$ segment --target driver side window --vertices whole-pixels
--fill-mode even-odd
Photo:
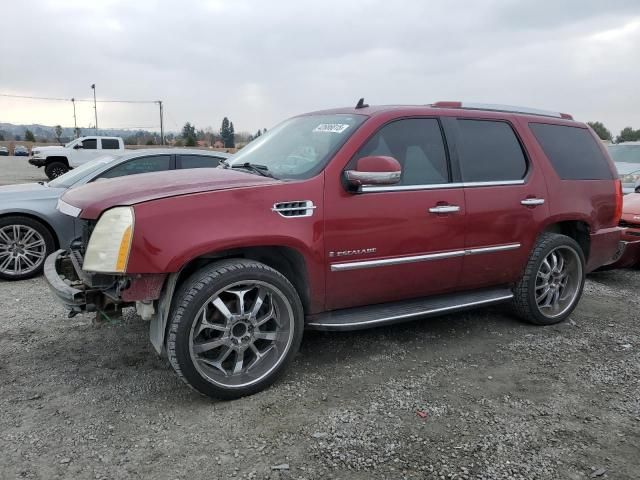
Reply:
[[[398,185],[427,185],[449,183],[448,163],[446,151],[438,119],[425,119],[417,118],[398,120],[384,126],[369,139],[352,160],[350,164],[353,168],[359,158],[367,156],[389,156],[395,158],[402,167],[402,176]]]
[[[92,150],[97,149],[97,139],[86,139],[82,141],[82,149],[86,150],[90,149]]]

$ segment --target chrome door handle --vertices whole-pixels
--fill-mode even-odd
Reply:
[[[545,199],[539,198],[528,198],[520,201],[521,204],[527,206],[534,206],[541,205],[545,203]]]
[[[451,213],[460,211],[460,207],[455,205],[439,205],[441,206],[437,206],[429,208],[429,212],[434,213]]]

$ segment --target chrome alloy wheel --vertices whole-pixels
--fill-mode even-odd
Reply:
[[[8,276],[13,276],[31,273],[41,266],[46,256],[46,245],[45,240],[41,234],[33,228],[25,225],[14,224],[5,226],[0,229],[0,272]]]
[[[572,307],[580,291],[583,278],[582,265],[579,255],[574,249],[567,246],[559,246],[549,252],[542,262],[536,275],[535,296],[540,313],[548,318],[559,317]]]
[[[237,388],[249,386],[261,380],[275,369],[282,361],[290,348],[294,333],[294,316],[292,307],[284,294],[273,285],[260,281],[245,281],[232,284],[220,290],[207,300],[200,309],[191,327],[189,342],[190,356],[197,371],[210,382],[226,388]]]

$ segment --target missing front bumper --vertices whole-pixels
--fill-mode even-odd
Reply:
[[[104,285],[97,287],[87,283],[84,273],[78,269],[77,261],[72,258],[73,254],[63,250],[58,250],[47,257],[44,267],[44,274],[50,289],[54,294],[59,302],[69,310],[71,316],[81,312],[91,312],[104,309],[104,306],[112,302],[105,292]]]

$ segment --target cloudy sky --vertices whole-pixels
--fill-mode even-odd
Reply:
[[[627,124],[640,129],[640,0],[437,1],[433,0],[230,0],[172,1],[134,0],[25,0],[4,2],[0,8],[3,20],[0,35],[0,94],[69,98],[91,98],[90,84],[95,83],[98,99],[164,100],[167,130],[178,130],[186,120],[201,128],[218,128],[223,116],[229,116],[239,132],[272,126],[290,115],[310,110],[355,104],[363,95],[370,104],[422,104],[444,99],[521,105],[569,112],[581,121],[600,120],[616,133]],[[74,125],[71,103],[0,97],[0,122]],[[157,105],[99,103],[100,127],[158,127]],[[91,103],[78,103],[78,124],[85,127],[94,121]]]

